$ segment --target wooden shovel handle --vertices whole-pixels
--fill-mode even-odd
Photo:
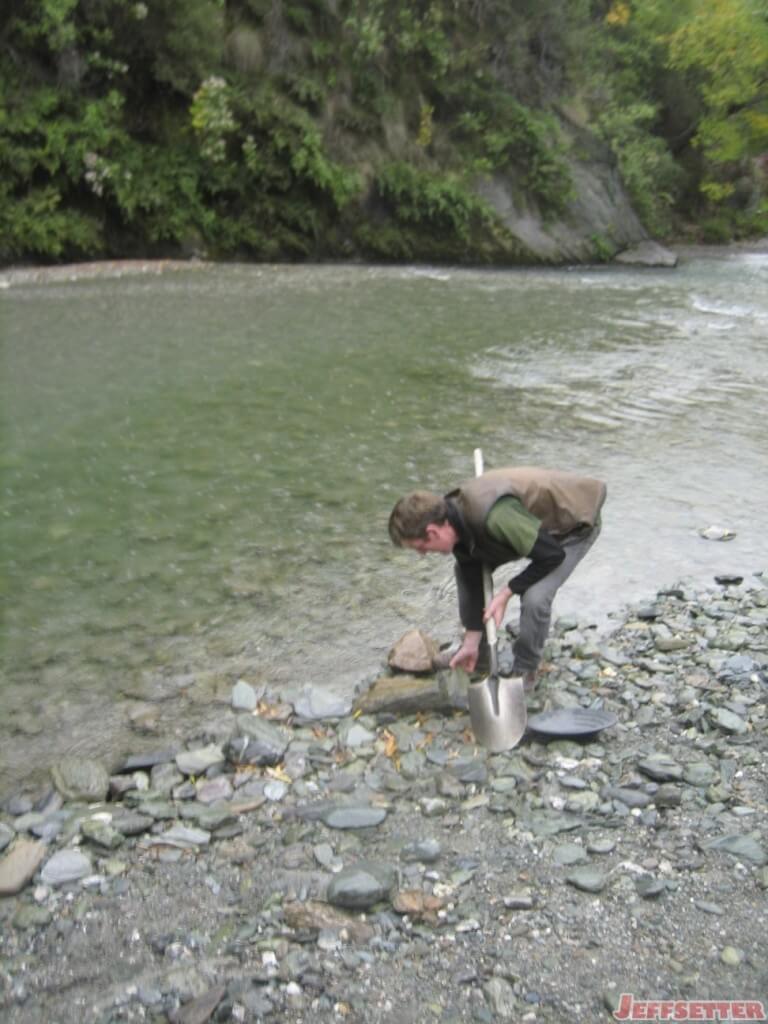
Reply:
[[[489,606],[493,596],[493,588],[491,571],[484,563],[482,574],[483,583],[484,605],[486,609]],[[491,617],[485,625],[488,642],[492,649],[497,643],[497,633],[495,620]],[[475,475],[480,476],[484,470],[484,465],[482,449],[476,448],[473,453],[474,459]]]

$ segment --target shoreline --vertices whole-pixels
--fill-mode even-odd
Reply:
[[[768,755],[768,587],[757,577],[713,590],[675,584],[624,613],[604,637],[565,622],[549,644],[550,669],[528,710],[600,707],[617,715],[616,726],[583,738],[529,733],[515,750],[493,756],[475,745],[467,713],[453,706],[361,714],[317,691],[301,707],[242,687],[186,738],[159,738],[154,755],[123,764],[120,773],[83,762],[56,765],[53,784],[2,802],[0,878],[15,847],[29,850],[28,876],[17,891],[0,898],[0,1005],[9,1024],[129,1021],[351,1022],[365,1024],[516,1020],[540,1024],[609,1019],[622,992],[645,998],[761,1000],[768,989],[763,946],[768,917],[768,811],[764,786]]]
[[[18,265],[0,266],[0,289],[18,285],[80,280],[101,277],[137,276],[189,270],[203,270],[231,266],[374,266],[380,264],[357,261],[291,262],[250,263],[246,261],[215,261],[192,257],[188,259],[168,258],[139,258],[94,260],[52,265]],[[695,255],[716,257],[734,253],[768,254],[768,238],[751,241],[732,242],[719,245],[681,241],[665,243],[665,247],[680,258],[690,258]],[[464,269],[511,270],[560,269],[573,265],[567,263],[557,266],[542,265],[500,266],[443,264],[403,261],[384,264],[382,266],[408,266],[412,265],[439,266]],[[620,263],[610,261],[604,264],[597,263],[577,264],[573,266],[594,267],[622,267]]]

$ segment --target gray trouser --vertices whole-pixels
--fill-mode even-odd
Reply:
[[[599,535],[601,527],[599,521],[594,527],[586,531],[578,531],[559,540],[566,553],[565,558],[559,567],[530,587],[521,597],[519,634],[513,646],[514,661],[513,672],[520,675],[535,670],[538,666],[550,627],[553,600],[557,591],[587,553]]]

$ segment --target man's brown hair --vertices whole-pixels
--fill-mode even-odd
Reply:
[[[427,526],[431,524],[443,524],[447,518],[447,506],[444,498],[436,493],[425,491],[414,491],[404,496],[395,504],[389,519],[389,534],[393,544],[402,548],[404,541],[425,539]]]

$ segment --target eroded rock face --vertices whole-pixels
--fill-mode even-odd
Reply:
[[[635,212],[622,182],[613,154],[598,138],[585,128],[565,118],[560,122],[564,135],[570,137],[575,145],[567,160],[571,181],[571,197],[561,215],[547,217],[525,193],[513,174],[500,172],[475,181],[475,191],[490,204],[524,253],[521,262],[556,264],[590,262],[647,242],[647,233]]]
[[[400,638],[390,651],[388,657],[389,668],[408,673],[431,672],[433,667],[433,662],[439,651],[437,643],[430,637],[420,630],[415,629],[409,631]]]

